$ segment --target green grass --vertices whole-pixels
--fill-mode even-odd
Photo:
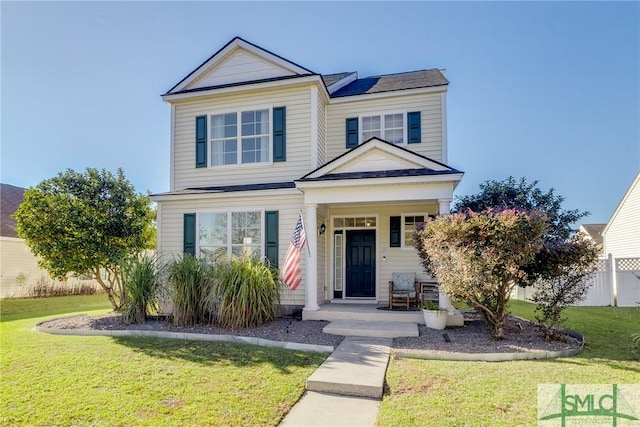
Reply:
[[[109,305],[104,294],[86,297],[63,297],[32,300],[5,300],[1,302],[0,343],[0,425],[66,425],[119,426],[142,425],[154,426],[213,425],[276,425],[302,395],[306,378],[323,362],[327,355],[224,343],[160,339],[60,336],[33,331],[34,324],[45,318],[79,312],[95,314],[109,312]]]
[[[568,319],[566,326],[584,334],[588,343],[584,351],[575,357],[543,361],[483,362],[458,362],[397,359],[391,360],[386,377],[387,384],[377,423],[381,426],[475,426],[479,425],[504,426],[537,426],[537,384],[625,383],[640,383],[640,362],[632,351],[631,334],[640,331],[640,308],[585,307],[570,307],[566,312]],[[515,314],[532,319],[534,305],[519,301],[512,301],[511,310]]]

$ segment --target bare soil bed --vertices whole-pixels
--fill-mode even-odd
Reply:
[[[491,340],[489,331],[484,322],[474,312],[465,312],[465,326],[456,328],[448,328],[442,331],[430,329],[423,325],[419,325],[420,336],[397,338],[393,340],[393,348],[399,351],[417,350],[427,352],[494,353],[568,350],[578,348],[581,343],[578,339],[565,334],[562,340],[547,342],[538,328],[529,321],[510,316],[505,329],[506,339],[498,341]],[[321,321],[304,321],[288,319],[279,319],[258,327],[233,330],[204,325],[189,327],[179,327],[163,319],[151,319],[142,324],[123,324],[118,313],[94,316],[81,315],[56,319],[44,322],[40,326],[46,328],[60,329],[133,330],[151,330],[202,334],[248,336],[272,340],[331,346],[337,346],[345,338],[342,336],[326,334],[321,331],[329,322]]]

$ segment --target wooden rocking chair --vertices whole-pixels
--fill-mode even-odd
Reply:
[[[419,301],[419,293],[417,289],[417,283],[415,277],[415,273],[392,273],[392,279],[389,283],[389,309],[393,310],[396,307],[404,307],[405,309],[409,309],[411,305],[417,305]]]

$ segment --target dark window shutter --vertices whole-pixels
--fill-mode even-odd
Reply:
[[[286,107],[273,108],[273,162],[282,162],[286,161]]]
[[[401,216],[391,216],[390,219],[390,247],[401,247]]]
[[[273,267],[278,267],[278,256],[279,244],[278,240],[279,232],[279,215],[278,211],[265,211],[265,227],[266,229],[265,234],[266,238],[265,247],[265,254]]]
[[[183,221],[183,250],[185,253],[189,253],[195,256],[196,242],[196,213],[190,213],[184,214]]]
[[[407,117],[408,141],[409,144],[417,143],[421,143],[421,115],[420,110],[416,112],[411,112],[407,113]]]
[[[196,131],[195,146],[196,168],[207,167],[207,116],[198,116],[195,120],[195,127]]]
[[[346,118],[346,148],[353,148],[358,146],[358,132],[359,134],[358,125],[358,118]]]

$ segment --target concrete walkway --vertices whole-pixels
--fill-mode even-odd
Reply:
[[[283,420],[280,426],[336,426],[363,427],[374,426],[383,392],[385,376],[392,342],[391,338],[347,337],[314,373],[307,379],[306,392]]]

